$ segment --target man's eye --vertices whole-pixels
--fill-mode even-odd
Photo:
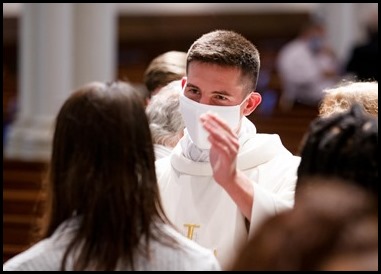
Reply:
[[[190,88],[191,89],[187,89],[186,94],[187,92],[188,97],[193,98],[199,97],[200,95],[200,91],[198,89]]]
[[[217,95],[216,94],[215,99],[220,100],[227,100],[227,97],[221,95]]]

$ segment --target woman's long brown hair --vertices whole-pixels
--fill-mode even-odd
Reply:
[[[115,270],[120,262],[134,270],[134,258],[138,255],[148,256],[149,241],[153,239],[170,244],[176,243],[163,233],[160,225],[168,222],[161,205],[155,170],[153,145],[142,99],[130,84],[119,82],[107,84],[95,82],[87,85],[74,92],[67,100],[60,110],[56,121],[50,167],[48,175],[47,185],[49,190],[44,237],[49,237],[65,221],[76,215],[78,221],[78,225],[69,244],[62,261],[62,270],[67,267],[69,258],[74,260],[73,270]]]

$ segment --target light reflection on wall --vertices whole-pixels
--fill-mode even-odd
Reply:
[[[252,12],[255,13],[277,11],[284,12],[307,11],[307,12],[316,10],[320,4],[318,3],[172,3],[118,3],[118,9],[120,14],[142,15],[145,14],[193,14],[213,13],[218,14],[227,12],[244,13]],[[3,3],[3,17],[12,16],[19,16],[22,7],[22,3]]]

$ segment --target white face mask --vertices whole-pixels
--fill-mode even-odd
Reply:
[[[200,116],[205,113],[209,111],[215,113],[227,123],[231,129],[236,130],[238,129],[240,121],[240,107],[245,101],[247,97],[243,101],[241,104],[233,106],[221,106],[213,105],[201,104],[188,98],[182,93],[179,98],[180,102],[180,111],[182,115],[187,130],[192,141],[195,145],[201,149],[210,149],[211,144],[208,140],[209,133],[204,129],[200,120]]]

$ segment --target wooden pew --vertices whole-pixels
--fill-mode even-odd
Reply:
[[[46,168],[46,163],[38,162],[29,162],[3,159],[3,263],[10,258],[29,247],[33,242],[31,233],[38,215],[42,213],[42,203],[44,199],[41,190],[41,184]]]
[[[291,111],[284,112],[276,108],[271,115],[262,115],[259,113],[255,112],[248,117],[256,125],[258,133],[274,133],[279,135],[284,146],[290,150],[293,154],[297,155],[299,152],[301,141],[311,122],[317,117],[318,113],[317,108],[296,105]]]

